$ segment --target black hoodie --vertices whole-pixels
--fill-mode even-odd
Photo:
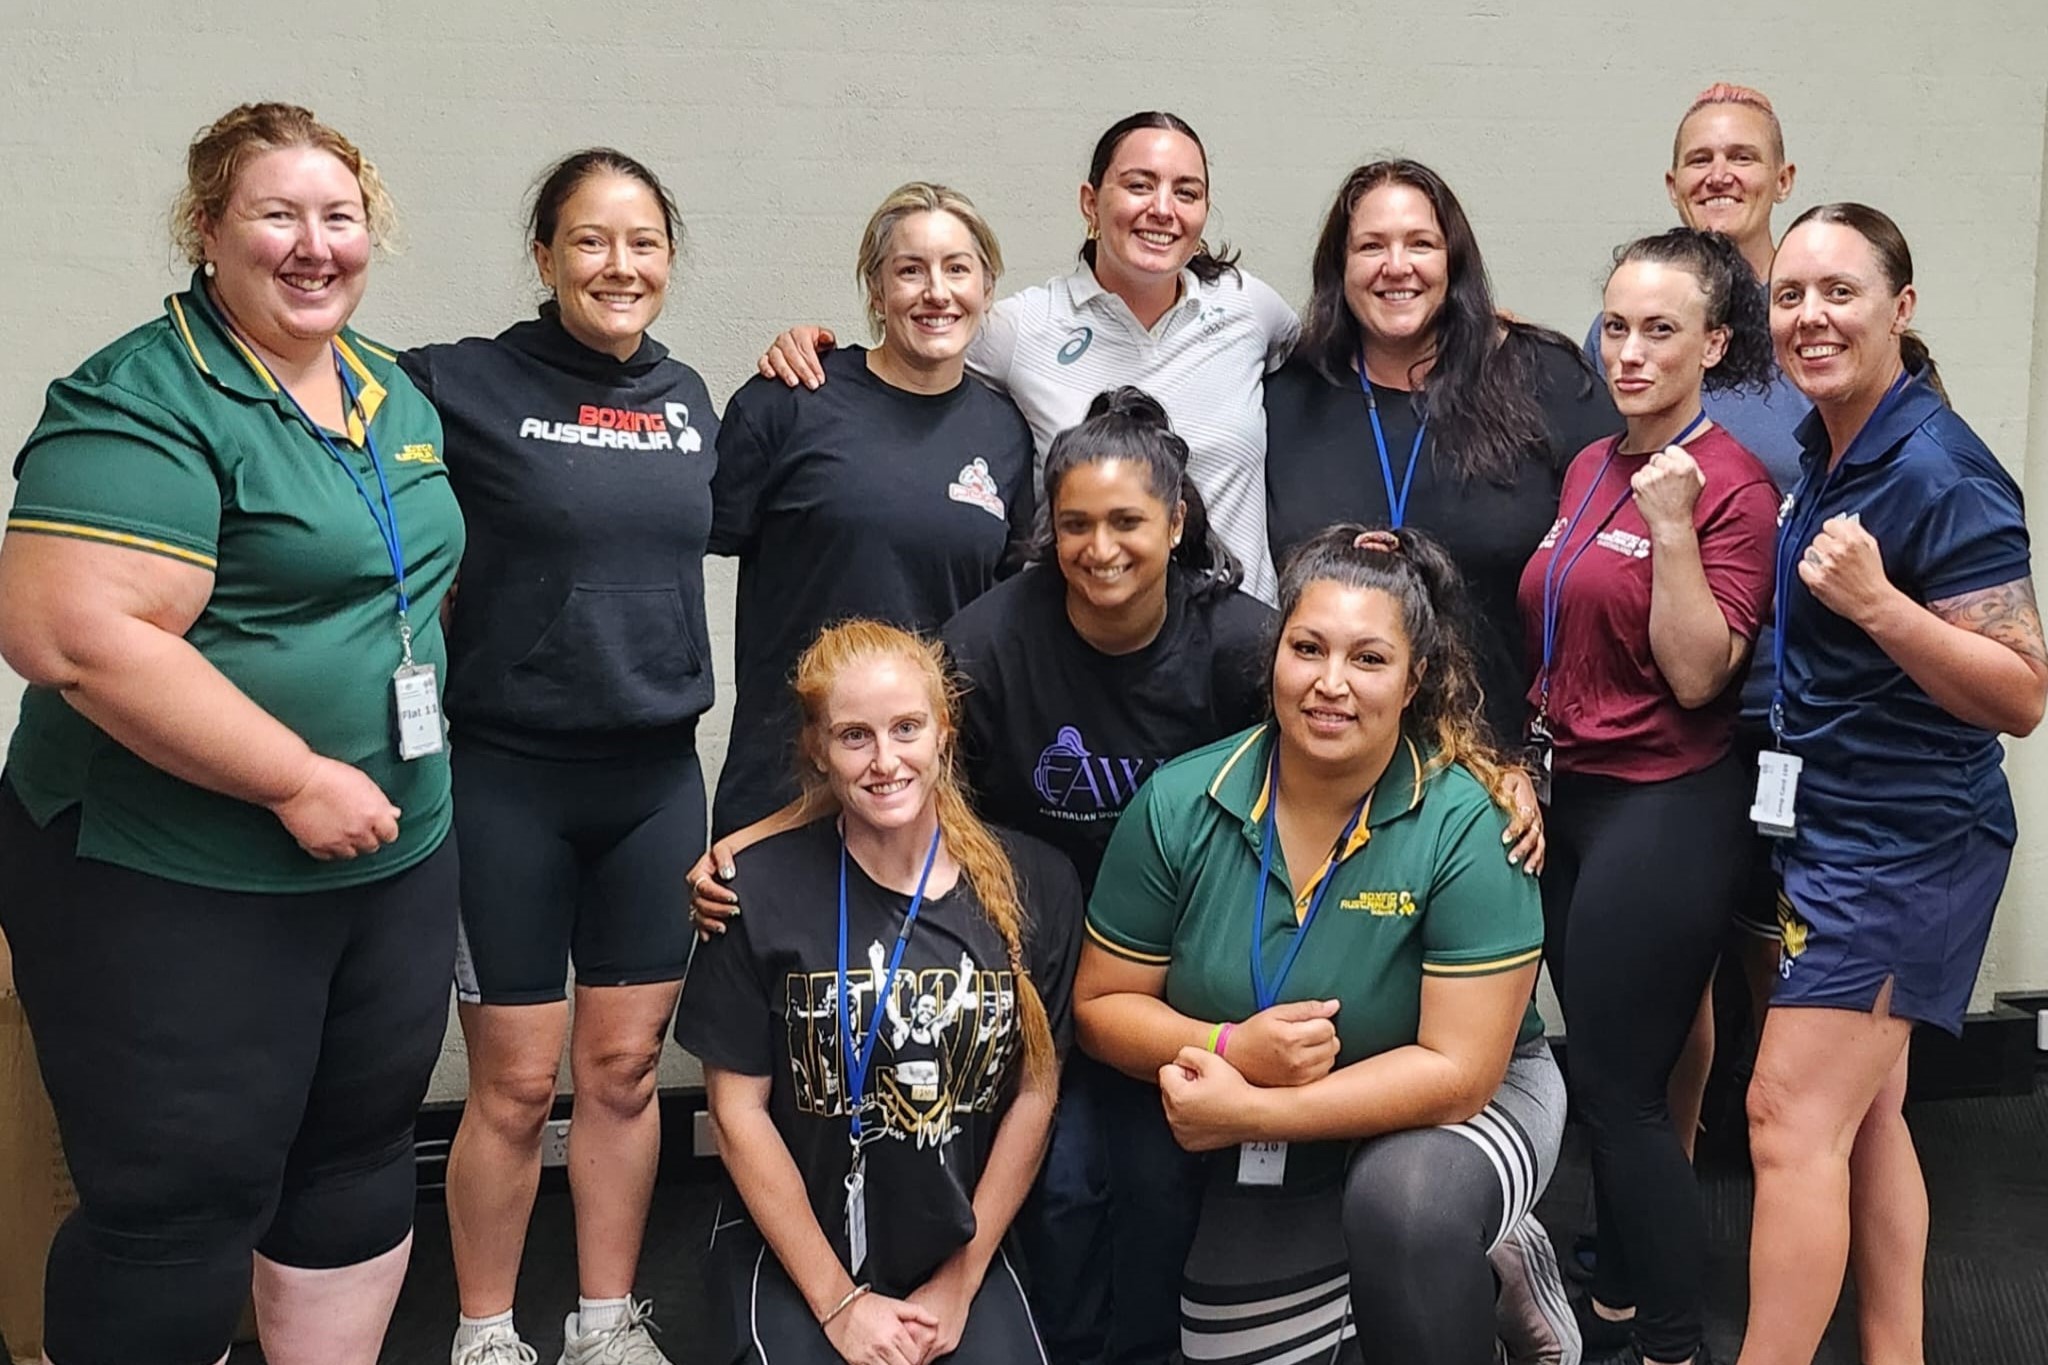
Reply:
[[[470,529],[448,636],[450,663],[444,698],[453,734],[544,757],[602,757],[693,745],[695,722],[714,700],[702,565],[711,519],[710,481],[716,466],[717,419],[702,378],[649,338],[627,362],[581,345],[550,312],[498,335],[410,350],[400,363],[443,417],[447,469]]]

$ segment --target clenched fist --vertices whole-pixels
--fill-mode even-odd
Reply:
[[[1705,482],[1704,475],[1691,455],[1680,446],[1668,446],[1654,454],[1631,478],[1633,498],[1639,512],[1652,531],[1692,528],[1694,509]]]
[[[1886,576],[1878,543],[1854,515],[1830,517],[1802,553],[1797,567],[1800,578],[1817,600],[1834,612],[1866,628],[1899,593]]]

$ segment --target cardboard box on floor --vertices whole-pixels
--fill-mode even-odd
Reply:
[[[9,1231],[0,1240],[0,1335],[15,1361],[37,1362],[42,1348],[42,1303],[45,1256],[55,1229],[76,1201],[48,1099],[41,1081],[20,1000],[14,990],[11,959],[4,940],[0,938],[0,1225]]]

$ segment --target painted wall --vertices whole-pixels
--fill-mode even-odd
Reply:
[[[2048,503],[2048,214],[2044,121],[2048,12],[2035,0],[1966,0],[1934,10],[1902,0],[1825,0],[1797,7],[1748,3],[1618,14],[1607,4],[1186,3],[696,3],[664,9],[605,0],[569,7],[524,0],[371,1],[298,13],[219,1],[0,0],[10,78],[0,90],[0,281],[15,340],[0,347],[0,445],[15,449],[38,415],[43,385],[158,308],[182,277],[166,242],[166,212],[191,133],[235,101],[279,97],[309,104],[363,145],[388,178],[404,216],[404,252],[380,263],[357,323],[398,346],[500,329],[537,300],[520,230],[521,197],[550,158],[587,142],[614,142],[657,167],[680,196],[690,232],[661,338],[704,373],[721,403],[779,327],[816,319],[858,336],[859,302],[850,277],[857,232],[880,195],[912,176],[945,180],[971,193],[1001,232],[1015,284],[1065,270],[1081,235],[1074,190],[1100,128],[1141,106],[1176,109],[1204,133],[1216,202],[1210,232],[1245,249],[1245,265],[1297,301],[1305,292],[1307,254],[1327,198],[1348,167],[1383,152],[1410,153],[1441,169],[1467,203],[1505,307],[1583,336],[1612,246],[1672,220],[1661,182],[1675,122],[1694,92],[1717,78],[1761,86],[1778,104],[1801,175],[1790,211],[1827,198],[1861,198],[1895,214],[1917,251],[1922,321],[1959,407],[2043,503]],[[2048,847],[2036,836],[2048,794],[2048,746],[2018,745],[2011,764],[2027,831],[1979,990],[2048,986]],[[719,564],[711,579],[721,675],[729,678],[731,575]],[[728,694],[703,731],[708,767],[722,754]],[[460,1094],[464,1068],[453,1042],[435,1093]],[[18,683],[0,673],[0,707],[11,713]]]

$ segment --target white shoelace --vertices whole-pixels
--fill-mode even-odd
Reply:
[[[451,1365],[538,1365],[537,1352],[514,1335],[500,1335],[492,1334],[479,1339],[452,1357]]]
[[[668,1359],[653,1342],[649,1332],[659,1330],[653,1320],[651,1300],[634,1300],[629,1294],[624,1318],[618,1323],[591,1336],[579,1338],[579,1343],[597,1346],[596,1354],[578,1353],[582,1361],[605,1365],[670,1365]]]

